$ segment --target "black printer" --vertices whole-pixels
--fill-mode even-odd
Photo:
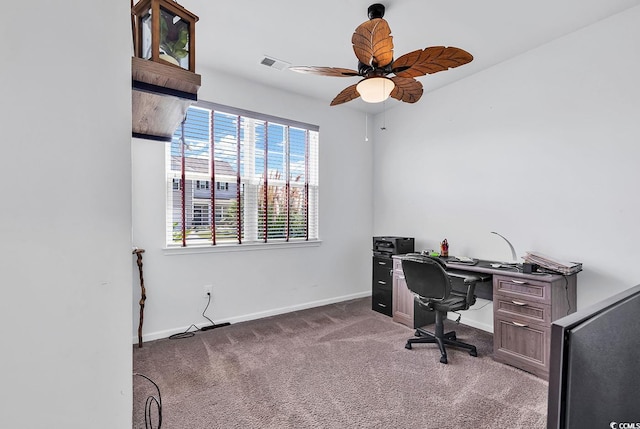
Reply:
[[[373,237],[373,251],[374,255],[390,257],[392,255],[405,254],[414,252],[414,238],[410,237],[382,236],[377,237]]]

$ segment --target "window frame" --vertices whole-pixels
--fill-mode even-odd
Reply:
[[[204,179],[202,173],[195,174],[185,173],[185,163],[180,159],[181,168],[178,187],[175,186],[176,170],[171,168],[175,163],[172,147],[179,143],[183,124],[179,125],[166,151],[165,177],[167,182],[165,251],[182,253],[189,248],[188,254],[214,250],[248,250],[281,247],[303,247],[319,245],[321,241],[319,231],[319,126],[236,108],[206,101],[199,101],[191,107],[208,110],[209,119],[208,149],[209,177]],[[237,116],[238,131],[241,123],[247,123],[256,131],[257,123],[264,122],[264,151],[262,161],[265,173],[258,179],[245,171],[250,162],[255,163],[255,159],[245,160],[241,154],[242,144],[254,147],[249,151],[258,151],[258,142],[246,136],[241,138],[239,130],[237,136],[237,161],[235,182],[224,175],[217,175],[213,166],[219,162],[215,157],[216,133],[213,123],[215,113]],[[260,192],[264,192],[265,210],[268,187],[277,184],[286,194],[286,225],[283,237],[272,238],[268,235],[269,227],[261,231],[263,225],[272,225],[268,212],[261,212]],[[241,212],[234,217],[238,222],[233,241],[218,241],[216,235],[219,204],[215,192],[228,193],[232,185],[236,188],[238,205]],[[187,231],[185,209],[191,204],[190,220],[195,221],[195,205],[202,203],[201,197],[196,202],[194,193],[197,189],[203,191],[202,181],[208,182],[207,188],[210,192],[208,220],[212,235],[207,239],[196,242],[181,234]],[[285,127],[287,135],[282,143],[286,148],[284,153],[275,153],[283,156],[281,168],[282,177],[276,180],[268,178],[269,136],[267,130],[270,124]],[[303,152],[306,166],[302,175],[304,183],[291,183],[290,171],[292,158],[301,158],[297,151],[294,157],[289,152],[290,138],[289,134],[292,129],[298,134],[302,132],[306,140]],[[173,208],[176,193],[182,195],[180,204],[184,207],[180,233],[177,241],[174,227],[176,218]],[[295,212],[295,224],[291,219],[291,191],[296,192],[305,192],[303,206],[298,200],[294,201],[298,210],[303,207],[302,219],[299,211]],[[245,213],[247,187],[258,196],[252,207],[253,212]],[[253,224],[248,234],[246,228],[247,217]],[[192,193],[190,204],[185,199],[185,194]],[[247,169],[255,170],[255,164]],[[230,209],[226,205],[222,211]],[[299,230],[305,235],[300,237]],[[181,149],[183,158],[185,152]]]

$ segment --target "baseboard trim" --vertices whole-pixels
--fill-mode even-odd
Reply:
[[[479,322],[472,320],[467,319],[460,322],[463,324],[474,328],[475,328],[491,333],[493,333],[493,326],[485,323]]]
[[[336,297],[308,302],[291,306],[278,308],[234,317],[224,320],[215,320],[216,323],[220,323],[227,322],[231,324],[268,317],[287,313],[336,303],[371,296],[371,290],[357,293]],[[181,333],[188,329],[189,326],[187,326],[166,330],[147,333],[143,333],[143,342],[151,341],[166,338],[174,334]],[[207,322],[194,324],[199,328],[205,326],[211,324]],[[132,344],[138,344],[138,340],[137,335],[132,338]]]
[[[493,322],[493,301],[480,298],[477,298],[476,303],[467,310],[458,312],[460,313],[457,314],[452,312],[448,313],[447,318],[454,321],[458,318],[458,314],[461,316],[461,320],[460,323],[475,328],[491,333],[494,331]]]

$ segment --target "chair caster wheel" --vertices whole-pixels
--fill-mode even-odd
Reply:
[[[471,350],[469,353],[471,356],[476,357],[478,356],[477,351],[475,350]]]
[[[442,356],[440,359],[440,363],[446,364],[448,363],[447,358],[446,356]]]
[[[412,348],[412,347],[411,343],[408,342],[405,344],[405,348],[411,350]]]
[[[419,337],[423,336],[422,335],[422,333],[420,331],[416,330],[414,336]]]

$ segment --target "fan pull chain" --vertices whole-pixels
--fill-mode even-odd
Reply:
[[[383,101],[383,124],[381,128],[379,128],[383,131],[387,130],[386,129],[386,101],[387,100]]]
[[[365,142],[367,142],[369,141],[368,136],[368,114],[365,114]]]

